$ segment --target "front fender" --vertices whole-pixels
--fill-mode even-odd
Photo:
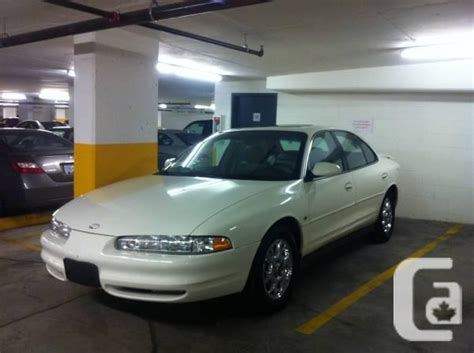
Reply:
[[[241,201],[229,207],[214,215],[199,226],[191,233],[194,235],[220,235],[228,237],[232,241],[234,248],[237,248],[260,242],[269,229],[278,221],[286,217],[292,217],[302,224],[307,209],[307,205],[304,196],[303,181],[301,180],[289,184],[276,190],[272,188],[264,192]]]

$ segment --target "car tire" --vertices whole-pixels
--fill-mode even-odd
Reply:
[[[374,226],[374,229],[372,233],[372,240],[377,243],[384,243],[389,241],[392,235],[394,229],[395,223],[395,204],[393,195],[391,193],[387,193],[384,198],[382,203],[377,221]]]
[[[296,245],[294,234],[289,227],[278,225],[269,230],[263,239],[254,259],[247,283],[244,293],[245,298],[249,301],[256,310],[266,312],[274,312],[283,308],[287,303],[291,293],[299,267],[301,257]]]

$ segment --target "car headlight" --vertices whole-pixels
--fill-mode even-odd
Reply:
[[[205,254],[232,249],[232,244],[230,240],[224,237],[218,236],[178,236],[156,235],[150,235],[148,236],[126,236],[117,238],[115,242],[115,247],[119,250],[132,251],[147,252],[171,254]]]
[[[53,216],[50,225],[51,230],[56,234],[62,237],[67,238],[69,237],[71,232],[71,228],[64,223],[58,220],[54,217]]]

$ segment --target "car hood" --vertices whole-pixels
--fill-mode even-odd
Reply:
[[[154,175],[124,181],[96,190],[70,202],[58,210],[55,216],[73,229],[86,232],[113,236],[149,234],[158,234],[185,235],[189,234],[198,226],[209,218],[226,208],[247,198],[273,187],[278,187],[288,182],[233,180],[193,177],[183,177]]]

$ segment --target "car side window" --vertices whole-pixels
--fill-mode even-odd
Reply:
[[[169,146],[173,144],[173,140],[167,135],[163,133],[159,133],[158,136],[158,145],[161,146]]]
[[[359,168],[364,166],[375,161],[376,158],[372,151],[371,156],[367,155],[367,157],[372,157],[367,159],[362,146],[366,144],[356,136],[350,133],[343,131],[335,131],[334,133],[338,141],[342,148],[349,170]],[[369,150],[371,149],[368,146],[364,146]]]
[[[314,167],[316,163],[324,162],[333,163],[339,165],[342,170],[344,168],[342,158],[342,154],[341,150],[337,144],[333,137],[329,131],[325,131],[316,135],[313,139],[309,156],[308,165],[308,169],[310,170]]]
[[[204,133],[204,129],[205,127],[203,122],[194,122],[196,123],[192,123],[186,127],[185,132],[189,133],[194,134],[202,135]]]
[[[373,151],[365,142],[361,141],[360,142],[361,146],[365,156],[368,164],[375,162],[378,159]]]

